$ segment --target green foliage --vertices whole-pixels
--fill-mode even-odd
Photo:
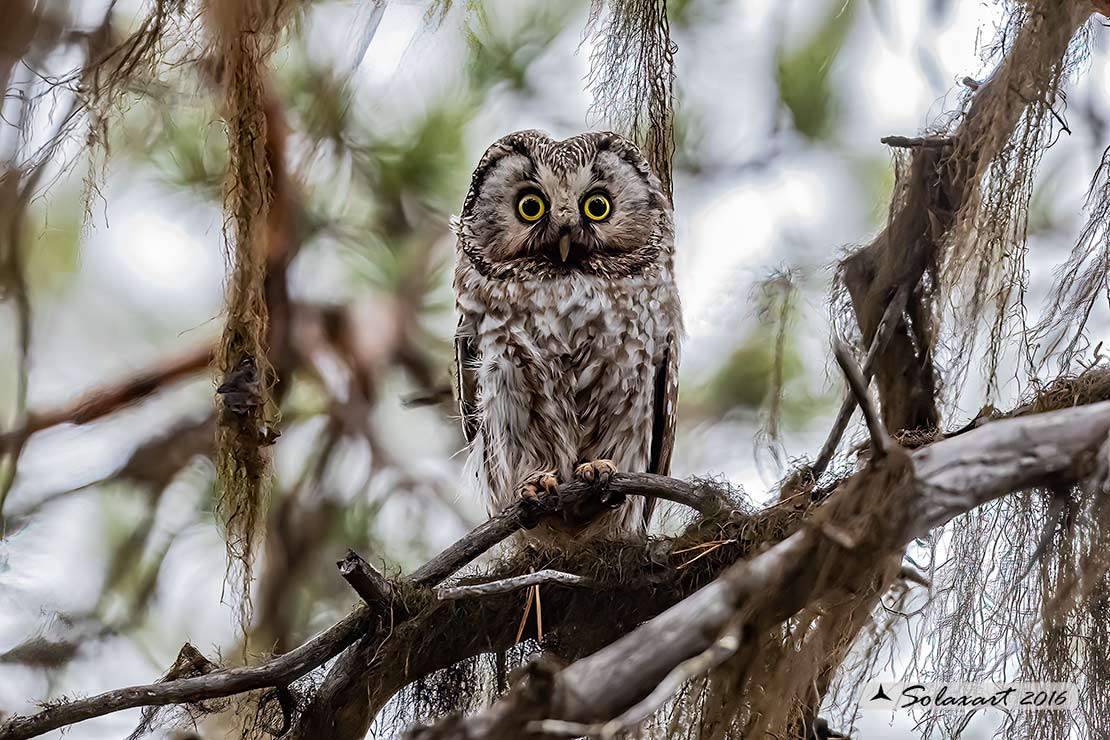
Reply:
[[[528,72],[532,65],[566,28],[571,14],[577,9],[578,3],[543,3],[518,4],[511,9],[518,12],[489,11],[488,3],[474,5],[466,31],[469,49],[468,70],[472,86],[477,90],[488,90],[499,84],[505,84],[514,91],[521,93],[532,93],[528,80]]]
[[[703,387],[694,389],[689,398],[694,409],[710,417],[720,417],[735,409],[755,413],[765,409],[775,381],[775,347],[777,327],[773,321],[761,322],[750,331]],[[787,426],[798,427],[830,408],[829,398],[812,395],[806,385],[806,362],[797,345],[795,332],[800,329],[795,324],[787,334],[782,359],[782,383],[786,390],[783,394],[781,412],[783,421]]]
[[[760,325],[753,329],[726,360],[707,387],[709,398],[713,406],[722,411],[735,407],[743,407],[756,410],[762,406],[771,387],[775,356],[775,344],[774,327]],[[792,343],[788,342],[783,361],[783,381],[787,382],[798,377],[803,369],[802,361]]]
[[[351,108],[348,89],[332,70],[319,66],[302,50],[297,56],[281,68],[280,83],[286,107],[297,117],[297,132],[312,142],[330,142],[338,147],[345,145],[352,123]]]
[[[795,129],[810,140],[826,140],[835,134],[839,110],[837,94],[829,79],[832,64],[842,49],[852,22],[854,4],[837,1],[831,4],[828,15],[814,33],[797,48],[788,49],[781,45],[776,54],[776,79],[781,103],[790,111]]]
[[[145,102],[135,106],[115,139],[117,154],[124,154],[133,161],[150,165],[168,185],[193,192],[198,197],[218,205],[222,202],[223,181],[227,166],[227,141],[214,110],[207,107],[191,106],[177,106],[171,110],[156,102]]]
[[[461,100],[443,100],[429,110],[421,120],[408,122],[403,131],[392,131],[386,136],[369,137],[366,144],[356,152],[356,167],[366,179],[365,185],[374,196],[373,216],[374,228],[388,241],[409,231],[416,216],[409,210],[414,200],[442,211],[451,208],[461,182],[465,182],[467,166],[463,135],[466,125],[475,112],[475,102],[468,96]]]
[[[668,18],[672,29],[687,29],[714,19],[719,11],[726,6],[729,0],[668,0],[667,5]]]
[[[37,207],[35,216],[28,220],[26,242],[35,244],[34,249],[28,250],[26,269],[27,280],[32,292],[47,291],[54,294],[62,293],[79,270],[79,255],[81,236],[81,212],[77,209],[51,208],[48,213],[38,213]],[[72,196],[72,202],[79,202],[79,196],[75,192]]]

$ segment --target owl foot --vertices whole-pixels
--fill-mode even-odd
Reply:
[[[575,479],[591,485],[598,491],[600,503],[614,508],[623,503],[623,496],[613,494],[608,487],[612,475],[618,471],[612,461],[607,459],[600,459],[581,464],[575,469],[574,474]]]
[[[612,474],[616,472],[616,467],[612,461],[607,459],[601,459],[584,463],[577,466],[574,472],[574,476],[576,479],[590,484],[607,485]]]
[[[525,528],[531,529],[537,525],[544,514],[544,507],[540,498],[558,495],[558,480],[554,471],[540,471],[533,474],[518,485],[516,490],[517,496],[521,499],[525,506],[523,521]]]

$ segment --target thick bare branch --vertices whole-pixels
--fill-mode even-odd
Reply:
[[[617,737],[641,724],[670,700],[687,681],[705,674],[736,654],[741,645],[742,623],[738,620],[725,629],[722,635],[703,652],[682,662],[665,677],[648,696],[615,718],[599,725],[589,725],[559,720],[547,720],[527,725],[530,731],[555,735],[565,735],[570,737],[589,736],[599,736],[605,740]]]
[[[926,504],[923,517],[916,523],[914,537],[920,536],[959,515],[1008,493],[1033,487],[1046,481],[1067,482],[1079,478],[1110,430],[1110,400],[1089,405],[992,422],[968,433],[940,441],[915,451],[913,458],[919,489]]]

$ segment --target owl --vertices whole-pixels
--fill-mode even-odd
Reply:
[[[459,322],[455,342],[456,387],[469,455],[464,471],[493,514],[521,496],[534,497],[555,492],[559,483],[576,479],[603,484],[614,471],[668,473],[674,440],[681,310],[673,275],[674,230],[671,203],[636,145],[615,133],[585,133],[559,142],[536,130],[511,133],[487,148],[475,171],[459,217],[453,222],[457,243],[454,285]],[[653,502],[633,496],[619,508],[603,510],[585,521],[566,515],[550,517],[531,531],[533,536],[561,538],[637,536],[645,532]]]

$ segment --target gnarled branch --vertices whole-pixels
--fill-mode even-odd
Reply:
[[[413,740],[477,740],[528,736],[535,738],[565,737],[567,729],[603,726],[651,695],[678,667],[700,656],[711,656],[724,627],[741,615],[744,630],[757,630],[786,619],[836,583],[837,576],[823,580],[816,574],[854,572],[859,568],[852,555],[840,549],[821,549],[821,536],[817,528],[803,528],[761,554],[730,566],[717,580],[605,648],[558,671],[539,666],[505,698],[473,717],[451,719],[410,733]],[[1075,480],[1087,473],[1093,454],[1106,443],[1110,427],[1110,401],[1089,406],[992,423],[967,434],[916,451],[909,457],[913,484],[893,492],[901,497],[891,508],[902,512],[900,521],[892,521],[890,530],[872,538],[875,559],[900,552],[907,543],[958,515],[1001,496],[1042,483],[1048,478]],[[856,474],[855,479],[872,475],[866,470]]]
[[[819,567],[809,559],[823,537],[816,528],[803,528],[763,553],[733,566],[721,578],[621,640],[571,667],[565,680],[577,688],[573,702],[547,718],[590,723],[611,719],[646,697],[677,665],[707,650],[718,632],[748,595],[758,593],[769,599],[758,619],[784,618],[814,596],[813,587],[797,603],[797,587]],[[1110,428],[1110,402],[999,421],[912,452],[915,483],[903,507],[914,515],[891,536],[894,549],[976,506],[1049,479],[1072,480],[1082,475],[1094,451],[1105,442]],[[216,670],[202,676],[126,688],[54,706],[30,716],[12,716],[0,724],[0,740],[28,738],[90,718],[133,707],[197,702],[261,689],[284,686],[320,666],[368,634],[373,626],[368,607],[360,605],[342,620],[298,648],[256,666]],[[475,546],[457,543],[408,579],[413,585],[430,587],[482,554]],[[698,502],[691,485],[660,476],[619,474],[612,480],[628,494],[661,496],[667,494]],[[525,504],[519,501],[463,539],[495,544],[518,529]],[[568,484],[559,497],[570,504],[594,493],[588,485]],[[606,690],[582,692],[583,680],[598,680],[604,675]]]

